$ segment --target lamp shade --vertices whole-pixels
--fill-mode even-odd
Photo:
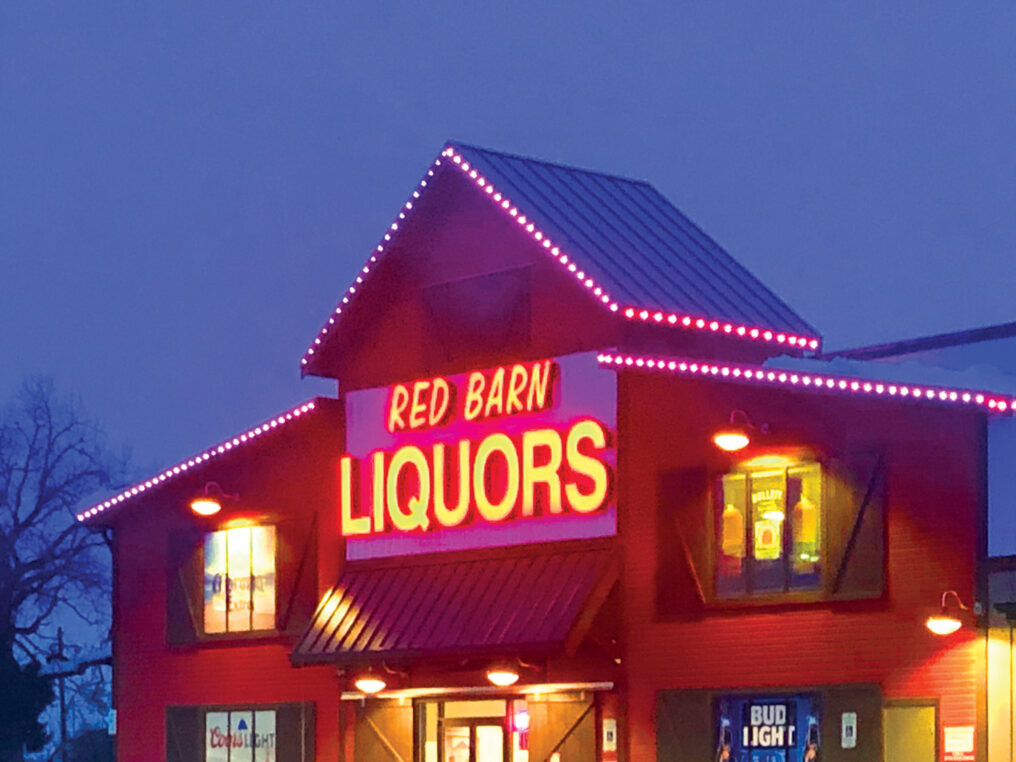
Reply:
[[[355,687],[361,692],[370,695],[376,694],[383,690],[387,684],[383,679],[372,673],[367,673],[357,677],[354,683]]]
[[[729,452],[739,451],[747,446],[750,442],[750,438],[744,429],[736,428],[727,428],[717,432],[713,435],[713,441],[716,446],[722,450]]]
[[[951,613],[948,604],[951,596],[955,601],[955,609],[962,611],[970,611],[969,607],[964,604],[955,590],[947,590],[942,595],[940,605],[940,611],[936,614],[928,617],[925,622],[927,629],[936,635],[943,636],[953,634],[962,627],[962,621],[958,616]]]
[[[190,501],[190,509],[196,514],[202,516],[211,516],[217,514],[221,509],[221,503],[213,497],[207,496],[201,496]]]
[[[928,617],[925,623],[926,628],[936,635],[944,636],[954,633],[959,630],[962,624],[958,618],[944,613]]]
[[[516,683],[519,678],[518,672],[514,669],[501,665],[487,669],[486,676],[489,682],[498,687],[507,687]]]

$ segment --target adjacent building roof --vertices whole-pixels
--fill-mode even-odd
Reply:
[[[553,549],[541,553],[513,550],[490,557],[465,559],[433,556],[423,561],[401,558],[398,564],[348,563],[337,585],[324,597],[310,625],[291,656],[295,663],[329,662],[350,663],[469,653],[519,653],[563,648],[584,631],[615,580],[617,572],[611,552],[604,548],[567,550]]]
[[[660,323],[686,329],[717,332],[802,349],[818,350],[820,343],[818,332],[648,183],[507,154],[458,143],[448,143],[405,204],[301,360],[304,370],[313,372],[314,357],[410,216],[418,199],[451,167],[464,173],[501,213],[509,215],[604,308],[630,320]]]
[[[841,357],[862,360],[874,360],[932,350],[1004,339],[1016,336],[1016,321],[984,327],[921,337],[880,344],[828,352],[827,357]]]
[[[1016,413],[1016,394],[947,386],[936,383],[890,379],[865,374],[847,375],[828,371],[830,364],[820,360],[781,357],[768,360],[766,366],[685,358],[625,354],[616,352],[604,352],[597,355],[601,366],[624,370],[631,370],[699,377],[728,382],[760,384],[823,393],[846,394],[924,403],[980,408],[990,413],[1009,415]],[[870,371],[885,371],[885,367],[873,366]],[[851,369],[859,370],[856,363]]]

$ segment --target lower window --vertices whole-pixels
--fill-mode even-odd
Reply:
[[[768,762],[812,762],[817,760],[821,744],[820,731],[820,707],[817,695],[807,694],[792,696],[725,696],[714,699],[717,722],[717,742],[716,759],[721,761]]]
[[[313,703],[280,703],[266,705],[166,706],[166,758],[168,762],[307,762],[315,760],[315,708]],[[128,759],[148,758],[136,748],[126,748],[121,751]]]
[[[205,762],[276,762],[276,710],[239,711],[208,711],[204,713]]]

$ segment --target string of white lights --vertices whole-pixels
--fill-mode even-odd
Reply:
[[[316,405],[315,401],[309,401],[268,420],[253,428],[206,450],[202,453],[168,468],[156,476],[127,488],[115,496],[92,506],[76,515],[77,521],[84,521],[129,499],[136,496],[218,456],[222,455],[288,423],[315,409]]]
[[[943,403],[980,406],[999,413],[1016,412],[1016,398],[989,392],[849,377],[828,374],[808,373],[739,364],[671,358],[664,358],[612,353],[600,353],[597,359],[602,366],[662,372],[693,376],[710,376],[730,380],[792,386],[822,391],[829,391]]]

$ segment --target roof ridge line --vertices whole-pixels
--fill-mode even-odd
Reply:
[[[471,150],[549,167],[603,177],[631,184],[645,186],[657,190],[649,180],[632,178],[627,176],[560,163],[521,154],[491,149],[460,141],[450,140],[446,142],[445,147],[463,148]]]

